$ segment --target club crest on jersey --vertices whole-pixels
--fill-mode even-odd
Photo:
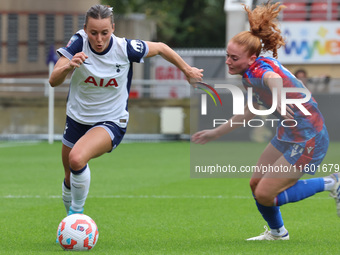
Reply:
[[[120,70],[121,65],[117,64],[116,65],[117,70],[116,70],[119,74]]]
[[[78,36],[77,35],[73,35],[67,44],[66,48],[67,46],[67,48],[71,46],[73,43],[74,42],[78,39]]]
[[[94,86],[101,87],[110,87],[115,86],[113,87],[118,87],[118,84],[115,78],[110,79],[106,84],[104,81],[105,80],[101,78],[101,79],[96,80],[93,76],[89,76],[84,82],[86,83],[90,83],[94,85]]]

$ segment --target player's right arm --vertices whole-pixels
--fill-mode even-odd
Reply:
[[[192,67],[183,60],[181,56],[180,56],[172,49],[166,44],[165,44],[161,42],[154,42],[146,41],[149,51],[146,57],[152,57],[158,55],[159,55],[167,61],[173,64],[177,67],[183,72],[187,79],[190,84],[195,87],[198,86],[195,84],[199,81],[202,81],[203,73],[204,69],[199,69],[195,67]]]
[[[200,144],[204,144],[211,141],[218,139],[218,138],[231,132],[239,127],[244,124],[234,124],[236,123],[240,123],[247,122],[252,119],[255,115],[249,109],[247,105],[245,105],[244,111],[244,115],[235,115],[231,118],[229,119],[227,123],[221,125],[213,129],[209,129],[200,131],[196,133],[192,136],[192,141],[195,143]],[[258,109],[258,105],[254,103],[254,107]]]
[[[58,86],[64,82],[68,74],[76,68],[81,66],[80,65],[86,60],[87,56],[84,52],[80,52],[76,54],[75,54],[71,60],[63,56],[60,57],[56,64],[50,77],[49,82],[52,87],[54,87]]]

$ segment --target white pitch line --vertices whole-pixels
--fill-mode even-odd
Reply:
[[[4,143],[0,143],[0,148],[8,148],[12,147],[27,146],[37,145],[40,142],[38,141],[30,141],[28,142],[16,142]]]
[[[243,196],[223,196],[221,195],[217,196],[203,195],[205,196],[189,195],[182,195],[178,196],[166,195],[102,195],[104,196],[89,195],[88,198],[93,198],[112,199],[116,198],[119,199],[249,199],[253,197]],[[7,199],[23,199],[27,198],[34,199],[61,199],[61,195],[40,196],[42,195],[2,195],[4,196],[0,196],[0,198]]]
[[[177,196],[167,195],[109,195],[97,196],[95,195],[91,196],[91,195],[87,197],[89,198],[110,199],[241,199],[253,199],[253,197],[251,196],[228,196],[216,195],[218,196],[204,195],[201,196],[197,195],[181,195]],[[0,196],[0,199],[61,199],[61,195],[40,196],[42,195],[2,195],[4,196]],[[308,199],[331,199],[328,197],[311,197]]]

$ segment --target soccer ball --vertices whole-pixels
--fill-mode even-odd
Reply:
[[[89,216],[82,214],[72,214],[63,219],[60,223],[58,227],[57,234],[57,239],[59,243],[64,250],[71,250],[80,251],[89,250],[94,247],[98,240],[99,234],[98,229],[96,224]]]

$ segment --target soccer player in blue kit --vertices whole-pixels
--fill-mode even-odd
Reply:
[[[69,73],[72,73],[70,88],[67,102],[66,123],[62,143],[62,160],[65,173],[65,177],[62,187],[62,196],[67,214],[79,213],[83,212],[90,185],[90,169],[88,163],[92,158],[98,157],[116,148],[122,140],[125,133],[129,118],[127,106],[132,76],[132,62],[142,63],[144,58],[159,55],[179,68],[186,76],[189,81],[201,81],[203,76],[203,70],[190,66],[174,51],[164,43],[153,42],[138,40],[130,40],[117,37],[113,34],[115,27],[112,8],[102,5],[95,5],[90,8],[86,14],[84,29],[77,32],[70,40],[67,46],[57,50],[60,57],[55,66],[49,81],[53,88],[63,83]]]
[[[340,181],[337,173],[323,178],[315,178],[299,180],[305,173],[313,174],[324,158],[328,149],[329,139],[323,117],[313,96],[302,105],[311,115],[303,113],[297,105],[287,105],[286,109],[281,109],[282,88],[296,88],[305,89],[305,94],[300,92],[287,93],[287,99],[303,99],[309,93],[301,82],[284,67],[280,63],[277,59],[277,49],[285,44],[277,24],[277,17],[283,7],[278,3],[272,4],[268,2],[266,5],[258,6],[253,11],[245,7],[249,19],[250,31],[243,31],[232,38],[227,45],[227,57],[226,62],[230,75],[242,74],[242,81],[245,88],[251,87],[253,91],[253,103],[255,110],[261,105],[269,109],[273,103],[273,94],[277,94],[277,106],[275,114],[281,120],[278,125],[277,133],[267,146],[257,162],[257,166],[266,166],[279,167],[292,170],[288,172],[280,171],[254,172],[250,181],[250,186],[259,211],[271,229],[266,228],[265,232],[248,240],[289,240],[289,234],[284,225],[279,206],[289,203],[296,202],[323,191],[330,191],[330,195],[335,198],[338,216],[340,216]],[[246,105],[244,115],[234,115],[228,122],[213,129],[205,130],[193,134],[192,139],[193,143],[203,144],[216,139],[232,131],[241,125],[231,124],[250,120],[255,116]],[[271,51],[274,58],[260,56],[261,52]],[[286,124],[282,126],[282,119]]]

